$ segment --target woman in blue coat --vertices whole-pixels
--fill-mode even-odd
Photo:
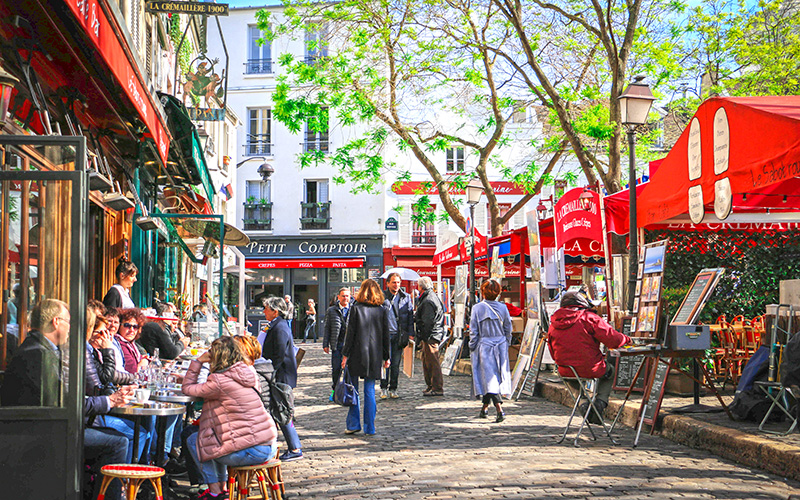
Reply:
[[[482,396],[483,406],[479,414],[479,418],[486,418],[490,402],[494,404],[497,412],[496,422],[501,422],[505,419],[501,395],[509,397],[512,391],[508,351],[511,340],[511,319],[506,305],[496,300],[501,292],[501,285],[496,280],[489,280],[480,287],[483,300],[474,306],[471,313],[469,346],[471,353],[473,377],[473,395]]]

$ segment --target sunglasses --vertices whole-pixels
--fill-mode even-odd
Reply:
[[[140,328],[141,327],[137,324],[125,323],[121,325],[127,328],[132,329],[134,329],[135,330]]]

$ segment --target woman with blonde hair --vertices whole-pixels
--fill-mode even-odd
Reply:
[[[502,422],[505,418],[501,395],[510,396],[512,389],[508,350],[512,336],[511,319],[506,304],[496,301],[502,290],[499,283],[493,279],[483,283],[480,289],[483,300],[473,307],[470,319],[470,334],[469,347],[471,352],[473,379],[473,395],[481,397],[483,405],[478,418],[486,418],[489,404],[493,403],[496,410],[496,422]]]
[[[306,324],[303,337],[302,343],[305,343],[310,332],[312,332],[314,336],[314,342],[316,343],[317,339],[317,335],[315,327],[316,321],[316,312],[315,301],[309,297],[307,304],[306,311]]]
[[[378,284],[373,279],[367,279],[362,282],[354,304],[348,315],[348,321],[342,353],[342,368],[347,367],[353,384],[358,391],[358,378],[364,378],[363,400],[364,412],[364,434],[375,435],[375,419],[377,406],[375,396],[375,380],[382,378],[381,370],[389,367],[390,345],[390,332],[397,328],[390,302],[386,301]],[[350,407],[346,421],[346,434],[353,434],[361,430],[359,404]]]
[[[200,464],[204,479],[210,488],[197,498],[208,499],[220,496],[227,477],[227,466],[256,465],[275,458],[277,431],[274,421],[264,407],[258,392],[259,385],[256,371],[248,364],[237,342],[231,337],[222,337],[213,342],[210,350],[191,362],[183,382],[182,390],[185,395],[203,398],[204,402],[197,433],[187,438],[187,445],[194,460]],[[204,362],[209,363],[210,373],[205,383],[196,382]]]

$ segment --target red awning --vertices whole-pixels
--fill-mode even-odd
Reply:
[[[436,266],[444,264],[449,261],[453,261],[458,260],[460,256],[459,250],[461,242],[459,242],[449,247],[445,248],[440,251],[435,253],[432,260],[432,264]]]
[[[364,263],[363,259],[302,259],[260,260],[246,259],[245,268],[252,269],[294,269],[311,268],[315,269],[324,268],[362,268]]]
[[[693,210],[713,213],[717,190],[724,194],[729,183],[733,212],[800,211],[800,161],[800,96],[760,97],[711,98],[701,104],[690,123],[637,199],[637,223],[641,227],[671,219],[690,210],[690,188],[693,194]]]

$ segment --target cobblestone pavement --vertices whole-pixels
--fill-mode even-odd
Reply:
[[[298,429],[306,458],[282,465],[288,498],[383,499],[545,499],[562,498],[669,499],[676,498],[775,499],[800,498],[800,483],[734,464],[710,454],[644,434],[637,449],[632,449],[633,432],[626,427],[616,432],[621,445],[614,447],[603,436],[596,442],[584,440],[578,449],[569,444],[556,445],[554,436],[562,431],[569,414],[565,407],[537,398],[505,403],[506,422],[478,419],[479,402],[469,398],[470,377],[463,376],[445,377],[445,397],[428,399],[420,394],[424,388],[418,359],[413,380],[401,375],[398,400],[379,400],[376,423],[377,435],[344,435],[346,409],[328,402],[330,387],[330,359],[317,344],[304,344],[307,352],[302,364],[296,393]]]

